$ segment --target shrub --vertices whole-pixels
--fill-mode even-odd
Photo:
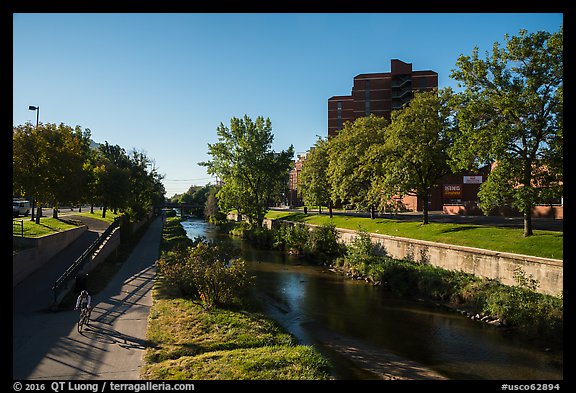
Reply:
[[[365,275],[369,274],[369,266],[373,265],[379,258],[377,254],[376,249],[371,240],[370,235],[365,229],[358,229],[356,236],[350,244],[346,248],[346,260],[348,267],[358,273]],[[383,273],[381,272],[377,274]]]
[[[321,264],[325,264],[344,254],[344,246],[338,241],[339,236],[335,226],[331,223],[313,228],[309,233],[307,244],[307,253],[312,256]]]
[[[310,233],[309,229],[304,223],[298,223],[292,226],[288,226],[286,229],[285,248],[294,253],[300,254],[304,254],[307,248],[308,240]]]
[[[223,306],[230,305],[239,298],[252,283],[243,260],[237,257],[237,252],[231,248],[228,244],[220,242],[209,242],[201,238],[197,238],[191,247],[180,247],[165,253],[157,263],[159,271],[163,279],[177,286],[183,296],[190,297],[200,302],[204,307],[209,308],[215,305]]]

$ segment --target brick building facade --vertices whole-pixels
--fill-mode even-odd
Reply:
[[[351,95],[347,96],[333,96],[328,101],[328,136],[332,137],[341,129],[346,121],[353,121],[358,118],[368,116],[372,114],[390,119],[391,110],[399,109],[411,99],[415,91],[425,91],[438,87],[438,74],[432,70],[412,71],[412,64],[396,59],[391,59],[391,72],[383,73],[377,73],[361,74],[354,77]]]

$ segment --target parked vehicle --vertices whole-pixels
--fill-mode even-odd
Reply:
[[[13,200],[13,217],[17,217],[21,215],[26,216],[30,213],[30,203],[29,201],[21,200]]]

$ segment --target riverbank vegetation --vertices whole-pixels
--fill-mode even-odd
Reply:
[[[563,299],[535,292],[538,283],[521,270],[515,272],[516,285],[510,286],[501,284],[496,281],[461,272],[451,271],[430,265],[425,259],[417,262],[413,260],[396,260],[386,255],[386,250],[371,243],[367,230],[359,230],[355,240],[345,247],[339,241],[332,223],[309,229],[302,223],[274,226],[272,230],[252,227],[245,223],[236,223],[230,233],[242,236],[256,246],[283,250],[301,255],[313,263],[328,265],[340,272],[356,279],[361,279],[373,285],[380,285],[399,295],[415,298],[425,299],[461,312],[474,318],[526,334],[562,343],[563,333]],[[324,251],[331,250],[330,254]]]
[[[192,241],[188,239],[177,218],[168,218],[165,224],[162,241],[162,255],[158,264],[158,274],[153,293],[154,300],[149,316],[147,339],[151,345],[146,351],[142,377],[146,379],[275,379],[330,379],[331,365],[310,346],[298,345],[296,339],[282,330],[276,323],[265,317],[257,302],[253,301],[247,292],[249,280],[241,261],[225,246],[199,239]],[[218,293],[225,293],[226,296],[210,298],[215,287]],[[228,274],[223,271],[232,268],[236,274]],[[178,273],[186,280],[177,279]]]
[[[507,252],[553,259],[563,259],[563,232],[534,230],[532,236],[528,237],[523,236],[522,230],[516,228],[498,227],[483,225],[445,223],[431,223],[422,226],[420,222],[398,219],[380,218],[372,219],[365,217],[334,215],[332,219],[325,215],[270,211],[265,218],[297,222],[318,225],[332,224],[339,228],[354,230],[362,228],[368,232],[435,242],[479,248],[503,252]]]

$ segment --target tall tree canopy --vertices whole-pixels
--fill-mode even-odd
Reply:
[[[448,161],[448,149],[452,142],[450,135],[451,127],[449,101],[451,90],[447,89],[439,92],[435,89],[427,92],[417,92],[407,106],[392,113],[391,122],[385,133],[385,141],[383,145],[373,145],[373,155],[383,161],[379,176],[379,183],[386,198],[398,195],[416,195],[423,203],[423,224],[428,224],[428,204],[430,191],[438,182],[440,178],[450,172]]]
[[[487,51],[484,59],[479,58],[478,47],[474,48],[471,56],[460,55],[452,75],[465,90],[457,96],[459,134],[450,152],[457,168],[468,169],[488,163],[496,163],[495,168],[482,186],[479,196],[483,210],[487,211],[494,205],[509,203],[524,213],[524,236],[532,235],[531,211],[535,203],[543,198],[561,192],[563,153],[562,149],[563,133],[563,31],[562,26],[557,33],[542,32],[530,33],[521,29],[518,36],[505,36],[505,44],[494,43],[491,53]]]
[[[298,175],[297,184],[298,191],[302,197],[305,204],[315,206],[329,205],[330,217],[332,217],[331,187],[327,176],[329,160],[328,149],[328,141],[319,137],[318,139],[307,155],[302,167],[301,171]]]
[[[370,209],[372,218],[374,218],[374,211],[379,202],[379,194],[376,190],[376,174],[381,164],[371,153],[371,147],[375,144],[384,143],[384,135],[388,122],[385,118],[372,115],[368,117],[361,117],[352,122],[346,122],[342,130],[330,140],[328,148],[330,158],[327,171],[330,184],[331,196],[333,202],[339,201],[350,204],[359,209]]]
[[[58,206],[60,202],[75,203],[83,198],[82,191],[87,185],[87,179],[85,175],[83,166],[88,157],[90,142],[90,130],[82,130],[79,125],[73,128],[62,123],[58,125],[49,123],[34,127],[29,123],[13,128],[13,184],[14,194],[34,196],[38,205],[54,204],[54,216],[57,217]],[[35,219],[39,222],[39,215]]]
[[[103,144],[99,145],[96,161],[93,168],[96,194],[98,195],[98,200],[102,205],[102,216],[105,217],[108,208],[115,210],[126,208],[130,190],[130,159],[124,149],[117,145],[110,145],[107,141]]]
[[[270,120],[259,116],[253,122],[246,114],[243,119],[232,117],[229,128],[222,124],[217,128],[218,142],[213,144],[208,144],[208,152],[212,156],[212,160],[198,164],[207,167],[208,174],[216,176],[222,181],[223,185],[218,194],[219,204],[223,210],[237,209],[240,214],[244,214],[261,222],[269,203],[280,198],[282,193],[285,189],[294,152],[293,146],[278,153],[272,150],[273,134]]]

